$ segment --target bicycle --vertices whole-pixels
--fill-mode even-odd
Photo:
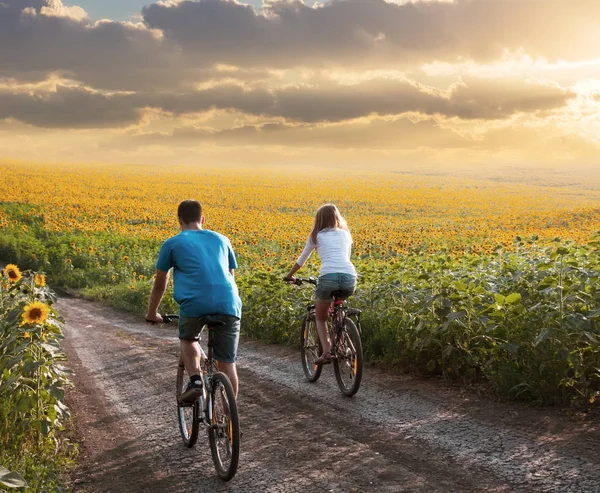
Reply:
[[[337,383],[343,395],[351,397],[359,390],[363,371],[363,358],[362,343],[360,335],[360,320],[361,310],[344,306],[344,300],[337,298],[335,291],[329,313],[328,331],[332,345],[332,362]],[[316,326],[315,305],[311,304],[307,308],[307,312],[303,319],[301,337],[301,357],[304,374],[309,382],[316,382],[321,375],[323,364],[315,362],[322,352]],[[318,280],[312,278],[295,278],[294,284],[299,285],[306,283],[316,286]],[[285,277],[283,281],[290,282]]]
[[[188,447],[193,447],[197,441],[200,425],[204,425],[207,432],[213,461],[218,476],[225,481],[232,479],[237,471],[240,451],[240,432],[237,405],[232,385],[229,379],[224,373],[217,371],[215,362],[213,358],[213,342],[212,337],[213,331],[224,324],[217,316],[202,316],[200,321],[203,325],[202,333],[206,327],[208,331],[207,356],[203,353],[201,373],[203,385],[203,393],[193,403],[181,402],[180,397],[185,390],[189,377],[180,355],[177,373],[176,384],[176,391],[179,427],[184,444]],[[178,315],[168,314],[161,316],[166,324],[178,319]]]

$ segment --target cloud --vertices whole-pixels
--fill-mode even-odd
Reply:
[[[6,78],[43,80],[52,74],[79,81],[98,89],[119,90],[151,89],[178,86],[181,80],[192,79],[196,69],[181,62],[178,48],[163,40],[159,34],[139,24],[105,21],[92,23],[86,18],[73,18],[73,10],[66,10],[62,4],[54,4],[53,15],[44,15],[40,12],[51,8],[43,2],[21,0],[16,6],[12,4],[6,13],[0,9],[0,77]]]
[[[367,116],[373,113],[380,115],[394,115],[406,112],[417,112],[430,115],[440,114],[445,116],[484,120],[505,118],[517,112],[531,112],[556,108],[564,105],[573,94],[560,88],[511,78],[493,79],[468,78],[447,92],[421,86],[407,80],[375,79],[353,85],[332,85],[324,88],[314,87],[291,87],[276,91],[275,116],[304,121],[336,121]]]
[[[146,25],[162,31],[168,39],[178,44],[190,57],[206,63],[217,61],[239,65],[262,65],[285,67],[301,65],[332,64],[375,66],[421,63],[426,61],[467,59],[488,60],[500,57],[507,51],[523,51],[532,55],[550,58],[575,58],[597,54],[594,41],[595,22],[600,16],[600,3],[594,0],[557,0],[550,2],[535,0],[456,0],[452,2],[425,2],[396,4],[380,0],[332,0],[317,8],[308,7],[299,0],[264,1],[262,13],[257,13],[249,6],[223,0],[203,0],[198,2],[160,3],[145,7],[142,12]]]
[[[600,17],[600,2],[593,0],[557,0],[550,2],[535,0],[457,0],[450,2],[389,3],[383,0],[333,0],[316,7],[309,7],[298,0],[265,1],[262,12],[231,0],[208,0],[155,3],[143,9],[143,23],[103,21],[92,22],[79,7],[66,7],[58,0],[11,0],[0,12],[0,77],[43,79],[50,74],[59,74],[98,89],[117,90],[161,90],[188,87],[211,76],[211,69],[220,63],[256,69],[267,68],[287,69],[297,67],[390,68],[415,67],[432,61],[495,60],[509,51],[522,51],[536,57],[575,59],[597,56],[594,21]]]
[[[418,147],[441,148],[465,147],[466,139],[432,119],[413,121],[406,118],[401,118],[393,121],[377,120],[369,123],[359,122],[320,126],[308,125],[293,125],[282,123],[272,123],[257,125],[246,125],[217,131],[207,128],[188,126],[175,128],[172,133],[153,133],[139,134],[127,140],[139,146],[163,146],[167,145],[192,146],[204,143],[209,143],[224,146],[243,146],[258,147],[263,146],[292,147],[376,149],[383,148],[393,150],[418,148]]]
[[[51,92],[43,85],[26,86],[20,91],[10,85],[0,92],[0,118],[11,118],[34,125],[64,127],[88,127],[125,126],[141,121],[144,110],[151,109],[177,116],[197,114],[215,109],[233,111],[244,114],[306,123],[337,122],[372,116],[392,116],[408,113],[486,120],[504,119],[520,112],[533,113],[555,109],[564,105],[574,94],[557,86],[516,79],[489,79],[469,78],[445,91],[418,85],[408,80],[375,79],[351,85],[336,84],[330,81],[316,86],[292,85],[267,90],[263,88],[246,88],[236,84],[226,84],[186,93],[139,92],[127,94],[102,93],[85,88],[60,85],[51,86]]]
[[[0,118],[7,119],[12,119],[35,126],[47,128],[107,128],[122,127],[139,122],[141,115],[141,111],[131,105],[122,105],[122,96],[108,96],[85,89],[58,86],[55,92],[33,93],[14,93],[4,90],[0,90]]]

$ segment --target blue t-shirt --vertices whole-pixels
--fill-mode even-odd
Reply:
[[[211,314],[231,315],[241,318],[241,310],[242,304],[234,278],[228,270],[237,268],[237,262],[229,239],[221,234],[207,230],[184,230],[179,234],[166,240],[160,250],[155,269],[168,272],[173,267],[174,289],[174,298],[180,308],[180,315],[187,317],[198,317]]]

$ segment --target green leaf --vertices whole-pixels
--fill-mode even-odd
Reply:
[[[505,299],[506,304],[513,304],[518,302],[521,301],[522,297],[520,293],[510,293]]]
[[[598,307],[591,311],[587,314],[588,318],[594,318],[600,315],[600,307]]]
[[[458,291],[466,291],[468,288],[468,286],[464,283],[465,282],[459,281],[455,283],[454,286]]]
[[[449,323],[451,321],[457,320],[466,316],[467,315],[467,311],[465,310],[461,310],[461,311],[451,313],[448,315],[448,319]]]
[[[534,345],[536,346],[540,344],[542,342],[548,339],[548,338],[550,334],[550,330],[548,329],[543,329],[538,335],[536,338]]]
[[[433,372],[434,371],[436,367],[436,363],[435,360],[430,360],[428,364],[427,365],[427,370],[431,372]]]
[[[494,297],[497,304],[502,305],[504,304],[506,299],[503,295],[499,294],[495,294]]]
[[[20,488],[27,487],[27,483],[19,473],[13,472],[8,471],[5,467],[0,466],[0,484],[9,488]]]

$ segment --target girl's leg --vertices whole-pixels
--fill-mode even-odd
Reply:
[[[321,302],[317,300],[315,302],[315,308],[316,322],[317,330],[323,351],[324,355],[330,354],[331,348],[331,344],[330,340],[327,326],[328,312],[330,306],[330,302]]]

